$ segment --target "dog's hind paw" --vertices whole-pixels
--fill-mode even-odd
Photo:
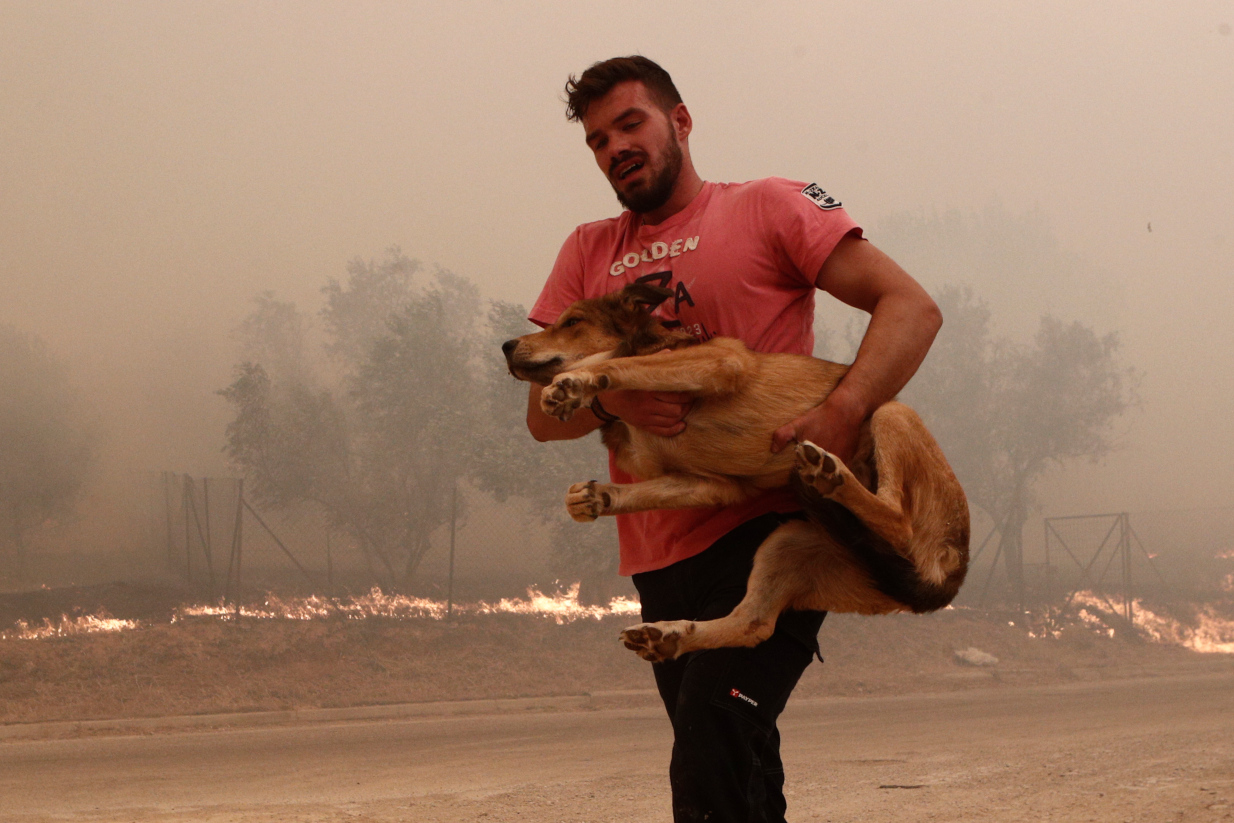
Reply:
[[[838,458],[809,441],[805,441],[798,444],[795,450],[795,468],[802,480],[824,495],[829,495],[844,483],[843,465]]]
[[[656,623],[643,623],[627,628],[619,635],[624,645],[649,662],[660,662],[675,659],[681,651],[682,636],[693,633],[694,624],[688,620]]]
[[[567,491],[566,500],[567,509],[571,517],[577,522],[590,522],[611,511],[613,499],[610,486],[593,481],[572,484]]]

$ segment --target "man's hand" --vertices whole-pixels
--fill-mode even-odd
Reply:
[[[772,451],[777,453],[793,442],[810,441],[836,456],[845,463],[850,462],[856,450],[860,428],[866,416],[865,409],[860,405],[849,401],[844,394],[837,391],[832,393],[824,402],[775,432],[773,436]]]
[[[678,392],[656,392],[632,390],[617,390],[599,393],[598,397],[604,410],[618,417],[628,424],[658,436],[671,437],[681,433],[685,428],[684,418],[692,406],[693,396]]]
[[[909,380],[925,356],[942,322],[938,308],[922,287],[887,256],[867,242],[850,235],[839,242],[821,269],[815,284],[847,304],[871,314],[870,323],[851,367],[840,383],[820,405],[774,432],[772,452],[779,452],[792,441],[809,440],[847,462],[853,458],[862,423],[882,404],[893,399]]]

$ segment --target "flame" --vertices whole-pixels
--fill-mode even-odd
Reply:
[[[105,611],[99,614],[71,617],[63,613],[56,623],[45,617],[41,624],[32,625],[23,620],[18,620],[12,629],[0,633],[0,640],[17,639],[42,639],[54,637],[122,631],[137,628],[138,621],[111,618]]]
[[[267,619],[307,620],[334,617],[365,619],[371,617],[445,619],[449,607],[445,601],[385,593],[375,586],[366,594],[343,599],[313,595],[306,597],[284,599],[270,593],[261,606],[240,606],[240,616]],[[638,614],[641,608],[638,601],[623,597],[613,598],[607,606],[585,606],[578,602],[580,583],[575,583],[567,589],[548,596],[535,587],[527,589],[527,599],[504,598],[494,603],[483,601],[453,604],[453,612],[461,614],[487,615],[494,614],[516,614],[552,617],[558,625],[586,618],[598,620],[611,615]],[[220,601],[217,605],[186,606],[178,610],[176,618],[212,616],[227,619],[235,616],[235,606]]]
[[[313,595],[295,598],[282,598],[269,593],[260,605],[242,605],[238,611],[241,617],[274,620],[308,620],[332,618],[363,619],[374,617],[401,619],[445,619],[450,609],[445,601],[385,593],[376,586],[366,594],[341,598]],[[607,606],[584,606],[578,600],[580,584],[576,583],[562,591],[548,596],[535,587],[527,589],[527,598],[504,598],[494,603],[483,601],[453,604],[452,612],[465,615],[513,614],[550,617],[559,625],[582,619],[600,619],[613,615],[639,615],[639,601],[624,597],[613,598]],[[72,618],[64,615],[55,623],[45,618],[41,625],[33,625],[19,620],[11,630],[0,632],[0,639],[39,639],[89,633],[114,632],[135,629],[140,625],[138,621],[114,619],[105,612]],[[227,620],[236,617],[236,607],[221,600],[216,604],[182,606],[171,618],[172,623],[188,618],[209,617]]]
[[[242,605],[239,610],[240,616],[261,619],[306,620],[340,617],[359,619],[371,617],[442,619],[445,615],[447,608],[445,603],[401,595],[386,595],[376,587],[367,594],[351,597],[345,600],[314,595],[305,597],[284,599],[268,593],[261,605]],[[171,622],[187,617],[214,617],[229,619],[236,615],[236,607],[221,600],[217,604],[184,606],[178,609]]]
[[[448,609],[445,601],[385,593],[376,586],[365,594],[339,598],[316,595],[285,599],[269,593],[261,604],[240,606],[241,617],[272,620],[357,619],[377,618],[445,620]],[[508,614],[550,617],[559,625],[582,619],[599,620],[610,615],[637,615],[641,609],[638,601],[623,597],[614,598],[605,606],[580,605],[578,582],[564,590],[548,596],[535,587],[528,588],[526,598],[504,598],[494,603],[485,601],[453,604],[453,611],[461,615],[485,615]],[[1234,621],[1220,616],[1210,604],[1197,611],[1195,626],[1188,626],[1171,617],[1155,613],[1138,600],[1132,600],[1134,628],[1154,642],[1180,645],[1196,652],[1234,654]],[[130,630],[139,627],[139,621],[113,618],[104,611],[94,615],[71,617],[63,614],[56,623],[46,618],[38,625],[19,620],[12,629],[0,632],[0,640],[46,638]],[[1126,605],[1115,598],[1107,601],[1089,590],[1075,594],[1076,617],[1082,624],[1103,635],[1115,637],[1115,630],[1105,618],[1122,615]],[[178,609],[171,622],[193,617],[235,618],[236,608],[220,600],[216,605],[189,605]],[[1030,624],[1029,636],[1033,638],[1058,637],[1062,630],[1056,620],[1048,620],[1038,629]],[[1225,579],[1226,588],[1234,589],[1234,574]]]
[[[1077,614],[1082,623],[1100,633],[1105,634],[1112,639],[1115,634],[1114,629],[1107,626],[1101,618],[1085,609],[1081,608]],[[1080,600],[1079,596],[1077,596],[1076,600]]]
[[[1205,606],[1198,612],[1195,627],[1188,626],[1170,617],[1158,614],[1146,608],[1140,600],[1132,599],[1132,623],[1139,632],[1155,642],[1181,645],[1196,652],[1234,654],[1234,622],[1217,614],[1212,606]],[[1100,630],[1104,629],[1110,637],[1114,637],[1114,628],[1108,628],[1102,618],[1088,611],[1089,609],[1108,615],[1118,615],[1124,610],[1125,603],[1114,597],[1108,602],[1089,591],[1081,591],[1075,595],[1073,602],[1084,607],[1079,610],[1078,615],[1083,622]]]
[[[642,607],[638,601],[623,597],[613,598],[607,606],[583,606],[578,601],[579,584],[575,583],[564,592],[550,597],[543,594],[536,588],[528,588],[528,600],[514,599],[503,599],[493,606],[482,601],[474,606],[476,612],[485,614],[492,613],[537,614],[553,617],[559,625],[564,623],[587,618],[598,620],[610,615],[638,615]]]

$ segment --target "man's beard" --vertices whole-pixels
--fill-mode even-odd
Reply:
[[[656,210],[665,204],[670,198],[683,164],[683,153],[675,135],[670,135],[664,154],[664,165],[648,180],[647,185],[634,189],[626,196],[614,186],[614,190],[620,204],[634,213],[643,214]]]

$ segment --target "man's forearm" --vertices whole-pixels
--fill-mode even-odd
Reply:
[[[778,452],[793,441],[809,440],[846,460],[851,458],[856,448],[860,426],[879,406],[895,397],[913,375],[925,356],[941,324],[941,316],[934,301],[918,288],[884,295],[870,304],[871,321],[853,364],[839,384],[820,405],[774,432],[771,449]]]
[[[603,424],[589,409],[581,408],[576,411],[569,421],[563,422],[544,413],[540,406],[540,397],[544,386],[532,382],[529,396],[527,416],[527,427],[535,439],[540,442],[575,439],[582,437],[597,429]]]
[[[935,303],[924,294],[918,295],[889,294],[879,300],[872,313],[870,323],[851,368],[828,400],[832,403],[845,406],[859,419],[865,419],[879,406],[891,400],[904,388],[924,359],[942,323],[941,315]]]

